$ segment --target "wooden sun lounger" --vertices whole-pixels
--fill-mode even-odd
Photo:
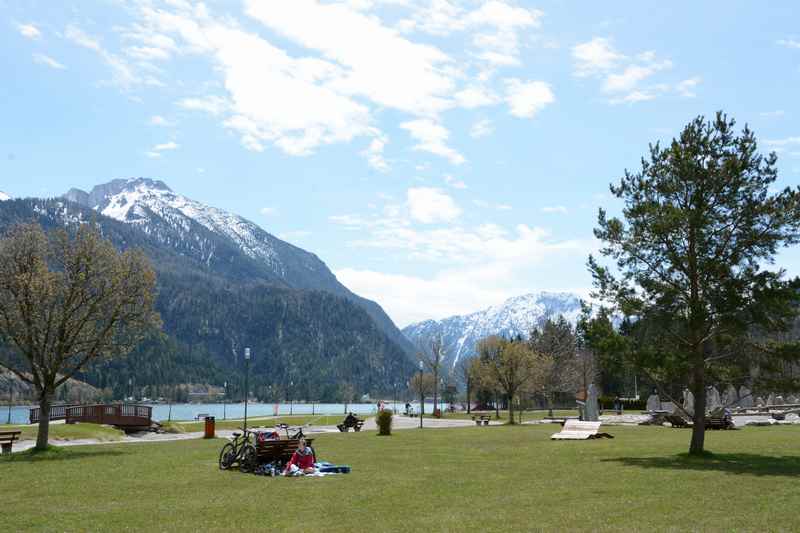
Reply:
[[[561,432],[552,435],[551,440],[583,440],[601,438],[615,438],[607,433],[598,433],[602,422],[593,422],[573,420],[567,420],[562,428]]]

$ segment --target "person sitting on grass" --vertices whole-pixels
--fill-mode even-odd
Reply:
[[[284,475],[286,476],[306,474],[311,474],[316,471],[314,466],[315,462],[315,456],[312,448],[306,445],[305,439],[300,439],[298,448],[293,454],[290,460],[287,464],[284,470]]]

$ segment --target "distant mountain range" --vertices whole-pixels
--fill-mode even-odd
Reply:
[[[241,348],[251,346],[256,355],[253,367],[255,387],[263,387],[264,396],[282,394],[311,399],[334,398],[340,386],[348,383],[357,392],[385,391],[412,372],[412,346],[378,305],[354,294],[341,284],[319,257],[280,240],[244,218],[176,194],[162,181],[137,178],[116,180],[95,187],[89,192],[72,189],[63,198],[13,200],[0,203],[0,232],[14,223],[36,220],[47,229],[75,225],[93,219],[118,248],[141,247],[151,259],[159,275],[158,309],[162,316],[167,339],[154,338],[126,360],[113,361],[105,368],[94,368],[86,376],[88,382],[99,387],[122,388],[130,375],[139,385],[156,381],[209,382],[236,381],[234,374],[242,375]]]
[[[491,335],[498,335],[510,338],[521,336],[527,339],[531,331],[543,325],[547,319],[553,319],[562,316],[574,324],[581,312],[581,300],[577,295],[569,293],[538,292],[508,299],[503,304],[495,306],[467,315],[450,317],[440,320],[429,320],[410,325],[403,329],[403,333],[415,346],[427,348],[432,340],[441,337],[445,354],[445,361],[448,368],[454,368],[460,360],[475,356],[477,341]]]

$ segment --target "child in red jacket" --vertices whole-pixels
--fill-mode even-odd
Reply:
[[[314,466],[315,460],[313,449],[307,446],[305,439],[300,439],[298,449],[296,450],[287,464],[284,471],[284,475],[289,475],[310,474],[315,472],[316,470]]]

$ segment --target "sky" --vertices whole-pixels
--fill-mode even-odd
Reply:
[[[636,170],[650,143],[669,141],[692,118],[722,110],[755,131],[762,150],[778,152],[781,187],[800,183],[800,9],[792,2],[597,2],[485,0],[274,0],[233,0],[199,3],[178,0],[0,1],[0,190],[16,197],[47,197],[125,177],[162,178],[175,192],[247,217],[277,236],[318,255],[351,290],[380,303],[398,325],[476,311],[510,297],[539,290],[571,291],[584,296],[592,289],[585,259],[599,247],[593,236],[598,207],[619,211],[607,188],[628,169]],[[792,274],[800,274],[800,252],[782,251],[777,264]]]

